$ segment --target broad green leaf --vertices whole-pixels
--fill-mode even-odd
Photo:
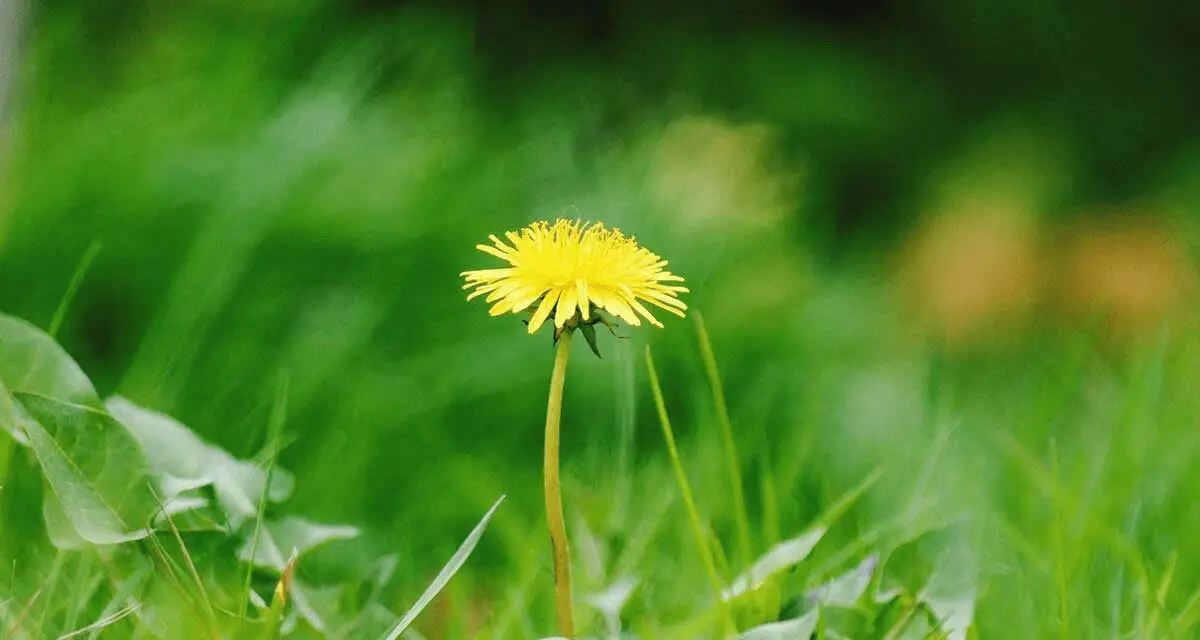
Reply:
[[[17,392],[9,396],[17,401],[14,407],[21,420],[28,443],[39,462],[46,482],[54,499],[43,506],[50,526],[57,527],[65,521],[82,541],[93,544],[114,544],[143,538],[150,532],[145,528],[159,506],[152,491],[145,461],[137,444],[112,417],[100,410],[31,393]],[[64,530],[56,542],[70,543],[72,539]]]
[[[759,625],[744,632],[738,636],[738,640],[806,640],[812,636],[816,630],[818,619],[818,612],[814,610],[798,618]]]
[[[302,619],[311,628],[324,636],[330,636],[332,630],[339,621],[342,613],[342,602],[337,599],[343,595],[339,587],[316,588],[294,579],[289,590],[289,594],[293,607],[286,619],[281,620],[280,629],[289,634],[297,627],[298,619]]]
[[[723,590],[722,597],[727,601],[759,588],[773,575],[797,565],[807,558],[810,553],[826,532],[826,527],[817,526],[794,538],[778,543],[762,556],[745,572],[737,577],[727,589]]]
[[[92,384],[75,361],[48,335],[27,321],[0,313],[0,379],[10,391],[33,393],[62,401],[99,408],[101,404]]]
[[[634,577],[626,577],[617,581],[602,591],[585,597],[584,601],[598,611],[605,622],[607,632],[612,636],[620,635],[620,615],[622,610],[639,583],[638,579]]]
[[[265,623],[262,635],[263,640],[270,640],[279,637],[285,621],[285,611],[289,595],[302,591],[294,582],[294,576],[295,564],[298,558],[298,553],[294,551],[283,569],[282,575],[273,594],[271,602],[266,612]]]
[[[253,540],[246,540],[238,553],[238,558],[245,562],[251,562],[256,566],[282,571],[293,551],[302,556],[313,549],[330,541],[357,537],[360,532],[356,527],[341,525],[329,525],[313,523],[299,517],[290,517],[281,521],[263,523],[257,547],[251,560]]]
[[[151,465],[162,478],[163,488],[186,487],[192,489],[208,484],[212,485],[219,505],[235,528],[247,519],[255,517],[268,475],[266,470],[251,462],[239,460],[220,448],[205,442],[183,424],[164,414],[143,408],[118,395],[107,400],[107,409],[128,431],[140,445]],[[294,489],[294,478],[277,467],[272,473],[268,499],[275,502],[286,500]]]
[[[43,500],[43,518],[45,523],[47,535],[55,548],[62,550],[78,550],[86,548],[88,543],[76,530],[53,491],[46,491]]]
[[[432,582],[413,605],[387,635],[385,640],[397,640],[408,628],[464,564],[478,543],[487,525],[506,496],[502,495],[492,506],[466,538]]]
[[[856,606],[866,592],[870,585],[879,561],[878,555],[872,555],[865,559],[856,567],[850,571],[829,581],[813,590],[808,597],[810,602],[818,603],[825,607],[833,606],[850,608]]]
[[[977,565],[973,554],[963,544],[950,547],[942,552],[926,585],[916,597],[933,612],[939,624],[939,629],[947,640],[965,640],[974,620],[975,605],[977,590]]]
[[[19,443],[23,445],[29,445],[29,439],[27,432],[33,419],[10,393],[4,383],[0,380],[0,425],[5,430]]]
[[[28,392],[67,402],[90,406],[99,406],[99,400],[90,381],[75,362],[50,336],[36,327],[18,318],[0,314],[0,385],[12,392]],[[0,427],[9,432],[19,443],[29,444],[21,424],[22,418],[13,406],[13,399],[6,394],[0,394]]]
[[[208,497],[197,489],[184,492],[172,494],[164,491],[162,495],[171,497],[165,498],[161,509],[156,515],[153,524],[159,531],[169,526],[181,532],[216,531],[229,531],[223,523],[224,516]]]
[[[946,640],[965,640],[968,636],[968,632],[973,624],[976,598],[973,591],[955,596],[947,597],[939,597],[926,595],[922,597],[922,602],[927,605],[933,613],[939,624],[938,629],[943,633]]]

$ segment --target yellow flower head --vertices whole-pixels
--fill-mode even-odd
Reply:
[[[508,243],[494,235],[489,236],[492,244],[480,244],[475,248],[506,261],[509,267],[468,271],[461,274],[466,280],[465,289],[473,289],[467,300],[486,294],[492,316],[522,312],[537,303],[527,327],[530,334],[535,333],[554,312],[554,325],[559,328],[588,322],[593,308],[601,309],[636,327],[641,324],[640,315],[656,326],[663,326],[640,301],[646,302],[682,317],[687,307],[676,295],[688,288],[668,283],[683,282],[683,278],[663,270],[668,263],[616,229],[608,229],[602,224],[558,219],[555,223],[536,222],[521,230],[505,232]]]

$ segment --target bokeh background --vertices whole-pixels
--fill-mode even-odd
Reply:
[[[5,5],[0,184],[0,309],[45,327],[88,248],[100,245],[58,337],[101,389],[165,411],[241,457],[260,451],[275,389],[288,378],[288,442],[280,463],[297,474],[296,513],[365,527],[364,555],[395,551],[409,600],[500,492],[510,496],[459,588],[497,598],[522,562],[513,549],[539,550],[541,430],[552,351],[549,335],[527,336],[518,318],[488,318],[485,305],[465,302],[458,272],[491,264],[473,245],[491,234],[557,215],[599,220],[634,234],[690,280],[689,304],[705,317],[722,370],[753,509],[762,514],[761,476],[775,478],[773,514],[753,525],[790,534],[877,465],[895,470],[857,518],[865,523],[927,489],[951,506],[985,502],[1018,520],[1038,514],[992,436],[1007,433],[1037,453],[1053,444],[1084,495],[1107,477],[1116,488],[1091,503],[1102,517],[1123,525],[1159,566],[1200,527],[1186,488],[1197,440],[1196,250],[1200,247],[1200,61],[1189,39],[1200,16],[1196,3],[883,1],[747,2],[722,8],[670,1],[652,3],[223,1],[9,3]],[[667,327],[601,333],[602,361],[577,346],[566,388],[564,460],[569,510],[614,533],[670,480],[639,354],[652,344],[686,459],[697,468],[720,460],[713,408],[691,320],[667,319]],[[698,492],[721,535],[731,532],[723,474],[697,473]],[[1010,601],[979,616],[1037,613],[1041,604]],[[1176,579],[1200,581],[1200,563],[1184,558]],[[696,556],[681,542],[659,551],[683,564]],[[942,445],[934,478],[918,473],[931,451]],[[669,562],[649,580],[670,581]]]

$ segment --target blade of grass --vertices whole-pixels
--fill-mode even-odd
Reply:
[[[184,571],[168,554],[156,535],[150,535],[145,540],[161,563],[172,587],[178,592],[179,596],[193,608],[197,614],[201,614],[200,605],[189,589],[185,586],[179,576]]]
[[[153,494],[158,503],[160,510],[164,516],[184,558],[189,573],[196,585],[206,617],[206,621],[209,625],[212,638],[216,639],[220,637],[216,613],[206,588],[189,551],[172,517],[166,509],[165,503],[155,490]]]
[[[90,633],[100,631],[118,622],[122,619],[132,614],[138,610],[140,606],[139,604],[133,604],[110,615],[104,617],[89,625],[63,635],[59,636],[58,640],[66,640],[83,636]]]
[[[1170,589],[1178,559],[1178,553],[1173,550],[1169,558],[1168,563],[1158,587],[1155,592],[1155,599],[1156,605],[1143,633],[1143,637],[1155,637],[1161,616],[1166,612],[1166,599]]]
[[[282,571],[266,615],[266,625],[262,636],[263,640],[278,638],[284,621],[284,616],[289,593],[291,593],[294,573],[298,557],[298,551],[293,549],[289,558]]]
[[[715,565],[717,567],[718,575],[727,576],[732,573],[728,558],[717,534],[711,526],[706,529],[707,535],[713,550]]]
[[[633,486],[633,474],[631,469],[634,447],[634,431],[636,419],[636,352],[624,345],[619,345],[615,350],[614,377],[615,399],[614,404],[617,433],[615,476],[614,505],[609,518],[609,527],[613,530],[625,530]]]
[[[101,559],[101,563],[104,567],[104,573],[108,583],[112,590],[112,594],[108,602],[100,613],[100,617],[106,617],[121,609],[122,603],[139,604],[132,596],[143,584],[153,572],[151,563],[144,565],[123,579],[115,575],[113,566]],[[100,629],[93,629],[88,636],[88,640],[97,640],[100,636]],[[135,609],[136,614],[141,609]],[[136,625],[135,628],[142,628]]]
[[[781,527],[779,520],[779,511],[777,494],[771,469],[770,470],[764,463],[762,473],[763,528],[765,547],[769,548],[782,540]]]
[[[1190,631],[1200,617],[1200,588],[1198,588],[1188,600],[1183,608],[1175,618],[1172,624],[1172,629],[1177,637],[1186,637],[1186,633]]]
[[[478,543],[488,523],[505,498],[503,494],[492,506],[466,538],[432,582],[408,611],[386,636],[386,640],[397,640],[408,628],[419,615],[449,582],[466,561]]]
[[[72,628],[76,627],[86,608],[104,581],[104,575],[96,569],[89,556],[77,558],[77,570],[72,582],[72,605],[64,623],[61,628]]]
[[[1151,598],[1149,576],[1144,560],[1134,545],[1110,526],[1097,520],[1090,512],[1084,510],[1077,499],[1058,480],[1054,473],[1048,470],[1010,434],[999,432],[993,436],[1001,451],[1006,452],[1009,457],[1048,498],[1067,508],[1071,516],[1083,523],[1085,533],[1104,543],[1128,562],[1132,567],[1136,576],[1138,595],[1144,608]]]
[[[968,516],[947,516],[937,520],[930,518],[914,518],[910,513],[906,512],[866,530],[852,541],[831,555],[829,559],[811,572],[818,582],[833,576],[850,561],[887,540],[886,546],[892,548],[909,543],[925,535],[947,529],[955,524],[968,520]]]
[[[49,573],[43,586],[45,588],[40,588],[34,599],[40,594],[43,603],[37,624],[38,635],[45,635],[45,621],[51,604],[56,602],[55,594],[68,557],[67,552],[59,551],[56,555]],[[31,599],[30,606],[34,603]]]
[[[875,469],[856,485],[846,492],[817,519],[815,523],[828,528],[835,522],[877,482],[885,475],[885,468],[881,466]]]
[[[649,345],[646,346],[645,355],[653,396],[673,467],[703,562],[727,628],[736,631],[736,626],[729,608],[722,595],[722,584],[717,572],[713,554],[707,543],[707,537],[699,516],[690,486],[684,471],[667,412],[663,395]]]
[[[10,637],[16,634],[36,603],[40,598],[45,584],[33,593],[29,600],[19,612],[14,620],[8,627],[5,637]]]
[[[1059,501],[1055,500],[1053,505],[1054,513],[1053,532],[1055,560],[1055,577],[1058,594],[1058,608],[1060,635],[1065,640],[1071,638],[1071,630],[1069,592],[1067,580],[1068,564],[1065,550],[1067,545],[1063,510]],[[1051,472],[1053,479],[1056,484],[1061,482],[1061,474],[1059,466],[1056,441],[1052,438],[1050,442],[1051,458]]]
[[[896,640],[900,638],[920,610],[920,601],[905,595],[902,600],[902,613],[894,625],[883,635],[883,640]]]
[[[67,312],[76,295],[81,284],[91,264],[101,249],[101,242],[93,241],[82,257],[76,268],[65,292],[58,305],[47,330],[47,334],[52,338],[56,336],[64,321]]]
[[[738,454],[719,371],[709,336],[701,314],[697,311],[693,313],[702,356],[721,430],[726,457],[726,462],[734,504],[738,536],[739,564],[743,567],[749,566],[752,559],[748,514],[745,499]]]
[[[268,421],[266,448],[268,452],[266,464],[266,476],[259,500],[252,536],[250,558],[256,557],[261,535],[266,505],[269,500],[269,494],[283,426],[286,421],[288,378],[286,374],[279,381]],[[244,627],[250,596],[254,566],[254,562],[248,562],[238,611],[239,631]]]

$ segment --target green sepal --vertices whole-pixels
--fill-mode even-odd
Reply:
[[[581,325],[581,329],[586,340],[593,353],[599,358],[603,358],[598,348],[596,333],[594,328],[594,324],[589,323]]]

